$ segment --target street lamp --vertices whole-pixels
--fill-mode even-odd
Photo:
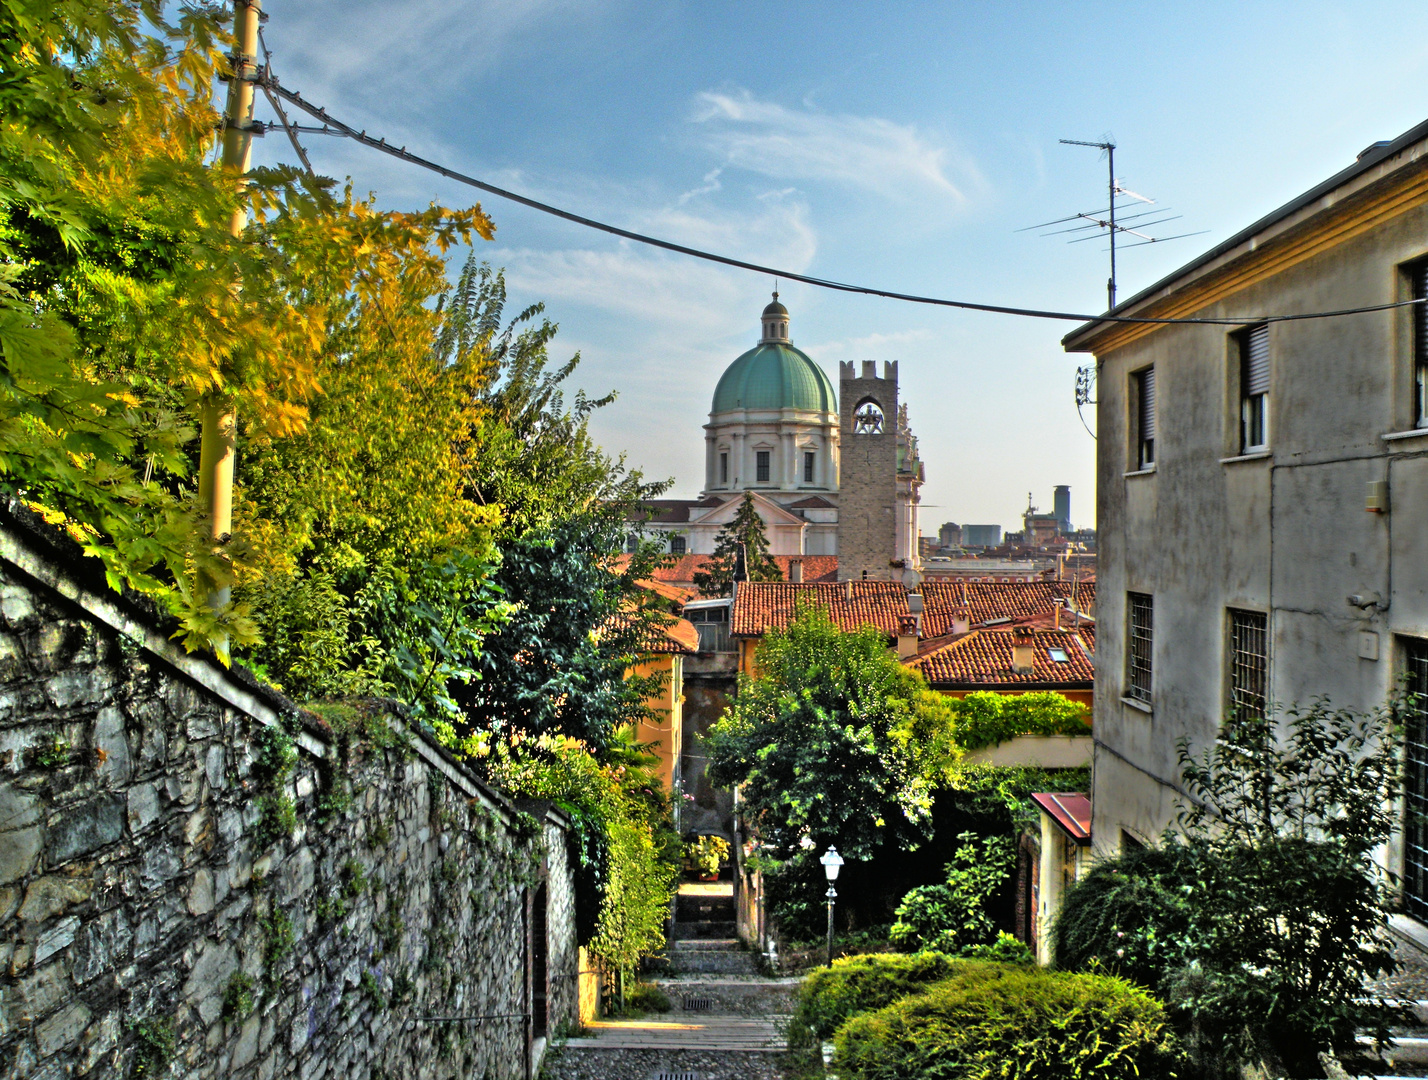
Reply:
[[[819,861],[823,865],[829,885],[826,896],[828,912],[827,927],[827,963],[830,968],[833,960],[834,915],[834,903],[837,894],[834,885],[844,861],[835,848],[831,845]]]

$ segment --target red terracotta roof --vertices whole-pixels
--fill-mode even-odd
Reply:
[[[975,630],[941,647],[911,659],[908,665],[920,671],[932,687],[942,689],[970,689],[1012,686],[1029,689],[1039,686],[1049,689],[1083,685],[1089,688],[1094,682],[1094,631],[1086,627],[1077,632],[1027,629],[1021,633],[1006,628]],[[1022,674],[1013,670],[1013,645],[1016,640],[1028,640],[1033,648],[1032,672]],[[1051,658],[1053,648],[1066,657],[1064,662]]]
[[[834,504],[820,496],[810,496],[788,505],[790,509],[831,509],[836,508]]]
[[[908,614],[905,589],[900,583],[881,581],[856,581],[848,583],[810,583],[806,580],[803,584],[746,582],[739,585],[730,618],[732,635],[760,636],[772,627],[785,629],[795,615],[797,597],[808,597],[827,609],[834,622],[847,631],[866,625],[873,625],[890,637],[896,635],[901,619]],[[850,601],[847,585],[852,585]]]
[[[698,632],[692,623],[683,619],[674,619],[664,625],[647,627],[642,645],[647,654],[690,654],[698,652]],[[631,626],[632,614],[622,612],[610,617],[605,624],[611,628]]]
[[[656,567],[649,577],[655,582],[685,587],[694,593],[694,574],[705,569],[714,556],[706,554],[687,554],[671,559],[667,564]],[[803,581],[808,582],[830,582],[836,580],[837,568],[837,556],[816,555],[792,556],[777,555],[772,557],[787,580],[790,560],[799,559],[803,562]],[[616,563],[622,568],[629,563],[630,555],[617,556]]]
[[[796,592],[803,590],[830,609],[835,621],[846,629],[872,624],[893,637],[908,611],[906,590],[896,582],[857,581],[856,603],[849,605],[842,592],[845,584],[828,583],[836,574],[836,557],[804,556],[804,584],[754,583],[740,589],[732,618],[732,633],[758,637],[771,626],[785,627],[792,617]],[[990,620],[1006,619],[1008,625],[1037,616],[1051,616],[1057,599],[1067,600],[1071,596],[1072,583],[1051,581],[1010,583],[923,581],[924,608],[922,631],[923,639],[944,637],[953,633],[955,616],[962,611],[973,629]],[[1094,611],[1094,586],[1083,582],[1076,587],[1076,605],[1087,615]],[[815,575],[825,561],[833,564],[826,576]],[[788,557],[776,557],[785,566]]]
[[[1032,793],[1031,798],[1043,810],[1080,846],[1089,846],[1091,839],[1091,800],[1089,795],[1084,793]]]
[[[921,590],[924,597],[924,635],[930,637],[950,633],[953,612],[967,610],[973,626],[992,619],[1019,617],[1050,613],[1057,599],[1068,600],[1072,594],[1072,582],[1040,581],[1003,583],[985,582],[966,582],[928,579],[922,583]],[[1094,614],[1095,583],[1079,582],[1075,588],[1076,609],[1088,614]]]

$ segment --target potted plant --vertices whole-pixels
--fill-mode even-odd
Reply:
[[[699,835],[689,846],[687,850],[689,858],[701,881],[716,881],[721,868],[727,860],[730,848],[728,841],[721,837],[713,835]]]

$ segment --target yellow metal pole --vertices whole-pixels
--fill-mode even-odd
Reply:
[[[202,401],[199,482],[200,502],[209,518],[211,539],[215,545],[226,542],[232,528],[232,496],[236,435],[236,417],[231,400],[223,392],[215,390]],[[234,37],[235,41],[234,72],[229,84],[223,135],[222,164],[246,175],[251,165],[252,135],[251,127],[255,84],[258,74],[257,55],[261,0],[235,0]],[[248,220],[241,206],[234,213],[229,227],[233,236],[240,236]],[[216,608],[228,603],[229,589],[210,588],[208,595],[210,605]]]

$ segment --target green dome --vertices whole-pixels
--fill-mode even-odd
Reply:
[[[834,386],[822,369],[800,350],[788,344],[764,342],[738,357],[723,374],[716,388],[711,415],[737,410],[770,410],[790,409],[836,413],[838,406]]]

